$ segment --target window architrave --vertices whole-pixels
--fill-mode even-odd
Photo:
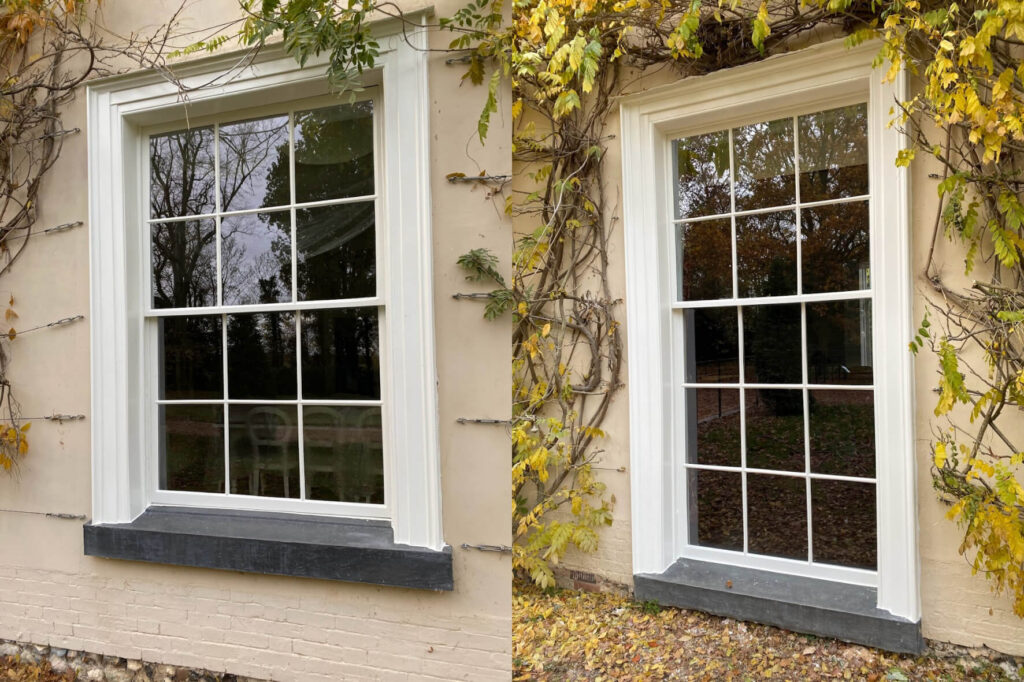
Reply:
[[[878,607],[914,621],[920,617],[916,516],[916,469],[914,459],[912,368],[906,344],[912,336],[907,170],[894,166],[896,152],[906,144],[901,132],[889,127],[893,107],[905,97],[905,75],[901,72],[887,84],[871,66],[879,44],[870,42],[851,49],[840,39],[760,62],[678,82],[626,97],[621,102],[622,157],[623,173],[627,329],[630,417],[631,511],[634,574],[660,574],[684,553],[685,481],[675,455],[680,436],[680,407],[675,378],[681,376],[671,312],[675,296],[673,250],[670,140],[685,135],[724,129],[733,125],[804,113],[862,101],[868,102],[870,195],[871,205],[876,391],[878,561],[877,582]],[[762,568],[784,570],[783,563]]]
[[[93,524],[131,522],[153,504],[149,456],[155,435],[149,416],[146,373],[152,370],[145,341],[144,314],[149,306],[139,291],[148,293],[148,261],[139,259],[141,236],[138,217],[143,215],[145,140],[151,131],[187,116],[202,117],[329,95],[324,60],[312,61],[302,68],[279,48],[269,47],[251,64],[241,52],[218,55],[174,67],[176,76],[190,92],[186,111],[177,87],[151,70],[94,81],[87,88],[89,150],[92,446]],[[389,343],[382,350],[382,389],[390,415],[387,438],[391,451],[387,509],[396,542],[439,550],[444,547],[441,522],[440,471],[433,319],[426,30],[379,36],[381,54],[375,69],[366,73],[363,85],[381,90],[380,123],[383,141],[377,170],[381,197],[378,212],[386,244],[378,256],[383,276],[377,293],[393,313],[387,318]],[[312,504],[308,513],[332,512]]]

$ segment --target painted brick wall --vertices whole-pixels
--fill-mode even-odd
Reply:
[[[467,629],[466,619],[453,612],[446,617],[429,604],[452,596],[397,590],[397,595],[385,595],[392,589],[326,584],[316,581],[259,576],[230,575],[231,587],[203,586],[211,578],[224,585],[223,577],[211,571],[127,564],[121,575],[96,575],[0,566],[0,632],[13,639],[128,658],[220,670],[263,679],[298,680],[380,679],[385,680],[506,680],[511,663],[504,652],[510,637],[506,618],[478,614]],[[181,578],[200,578],[193,583]]]

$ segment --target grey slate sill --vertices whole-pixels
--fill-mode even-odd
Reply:
[[[329,518],[321,516],[152,506],[132,522],[124,524],[84,524],[84,554],[97,557],[257,573],[315,578],[440,591],[453,591],[452,555],[450,546],[438,551],[394,543],[391,526],[385,521]]]
[[[679,559],[662,574],[638,574],[634,576],[634,593],[637,600],[703,611],[722,616],[772,625],[799,632],[844,640],[896,652],[918,654],[925,648],[919,623],[897,617],[876,607],[876,589],[825,580],[795,576],[716,563],[684,559]]]

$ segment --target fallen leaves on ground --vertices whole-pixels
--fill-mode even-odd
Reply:
[[[933,652],[919,657],[902,656],[830,639],[825,639],[697,612],[637,603],[620,595],[562,590],[544,592],[532,586],[517,585],[514,591],[513,651],[515,680],[687,680],[700,681],[793,680],[866,680],[870,682],[905,682],[921,680],[973,680],[986,681],[1022,679],[1013,665],[968,656],[941,656]]]
[[[58,673],[52,670],[48,662],[44,661],[37,664],[22,662],[17,657],[0,656],[0,682],[74,682],[76,675],[72,672]]]

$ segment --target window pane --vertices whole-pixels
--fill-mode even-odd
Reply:
[[[303,437],[305,476],[308,499],[380,504],[384,503],[384,484],[381,409],[376,407],[303,406]]]
[[[224,493],[224,415],[222,405],[160,405],[159,410],[160,429],[162,436],[160,447],[160,487],[164,490],[216,493]]]
[[[726,298],[731,298],[733,292],[732,273],[731,222],[728,218],[683,224],[678,227],[680,236],[679,269],[681,276],[681,300],[700,300]]]
[[[736,209],[740,211],[795,204],[794,158],[793,119],[786,118],[768,122],[758,123],[738,128],[733,131],[736,168]]]
[[[875,432],[873,391],[828,390],[809,391],[809,418],[811,470],[816,473],[871,478],[875,478]]]
[[[295,318],[293,313],[270,313],[228,314],[228,396],[232,399],[296,399],[297,387]]]
[[[840,481],[812,480],[813,558],[816,562],[873,570],[877,568],[876,503],[874,484]]]
[[[153,308],[177,308],[215,306],[217,297],[216,228],[214,220],[204,219],[169,223],[159,223],[151,225],[153,282]]]
[[[746,449],[746,465],[751,468],[791,471],[805,471],[805,451],[803,399],[801,390],[787,389],[745,389]]]
[[[161,349],[160,355],[162,384],[159,395],[161,399],[175,400],[186,399],[223,399],[222,329],[220,316],[181,316],[159,318]]]
[[[743,339],[745,359],[745,383],[773,384],[778,383],[799,383],[802,379],[800,304],[749,306],[743,308]]]
[[[690,436],[688,447],[688,461],[694,463],[723,466],[741,466],[741,454],[739,400],[739,389],[695,389],[691,388],[686,390],[688,417],[687,432]]]
[[[806,504],[806,482],[805,478],[747,474],[748,531],[748,546],[750,552],[760,554],[803,560],[808,558]]]
[[[291,237],[290,210],[268,213],[254,213],[223,217],[221,222],[223,295],[224,305],[236,305],[284,302],[291,301]]]
[[[690,542],[695,545],[739,551],[743,550],[742,485],[740,473],[689,469],[688,474],[688,487],[690,498]]]
[[[231,493],[236,494],[291,498],[300,498],[297,407],[293,405],[231,405],[229,409]]]
[[[290,203],[290,172],[288,150],[288,115],[244,121],[221,126],[219,132],[221,203],[224,211],[241,210],[286,205]]]
[[[862,290],[870,287],[870,262],[869,211],[867,202],[854,202],[835,205],[803,209],[801,214],[802,248],[803,293],[812,293]]]
[[[768,213],[736,217],[738,279],[739,297],[749,297],[791,295],[796,294],[796,230],[795,211]]]
[[[801,201],[808,202],[868,194],[867,141],[867,104],[858,104],[799,117],[800,179]]]
[[[677,178],[675,185],[675,210],[677,218],[722,214],[730,212],[730,164],[728,130],[674,141]]]
[[[215,211],[216,189],[214,162],[214,136],[212,127],[201,127],[150,137],[150,218],[178,217],[211,213]]]
[[[374,191],[374,160],[373,103],[367,101],[295,113],[295,180],[296,202],[301,203],[345,197],[371,195]]]
[[[307,399],[366,399],[375,400],[380,398],[378,325],[378,308],[311,311],[302,313],[302,351],[303,397]]]
[[[871,300],[866,299],[835,302],[806,304],[808,357],[808,376],[811,383],[867,385],[873,383],[872,332]]]
[[[376,296],[375,206],[373,202],[358,203],[298,210],[296,220],[298,291],[299,300],[325,300]]]
[[[707,308],[687,310],[684,314],[687,345],[687,362],[686,381],[705,383],[735,383],[739,381],[738,336],[738,316],[736,308]]]

